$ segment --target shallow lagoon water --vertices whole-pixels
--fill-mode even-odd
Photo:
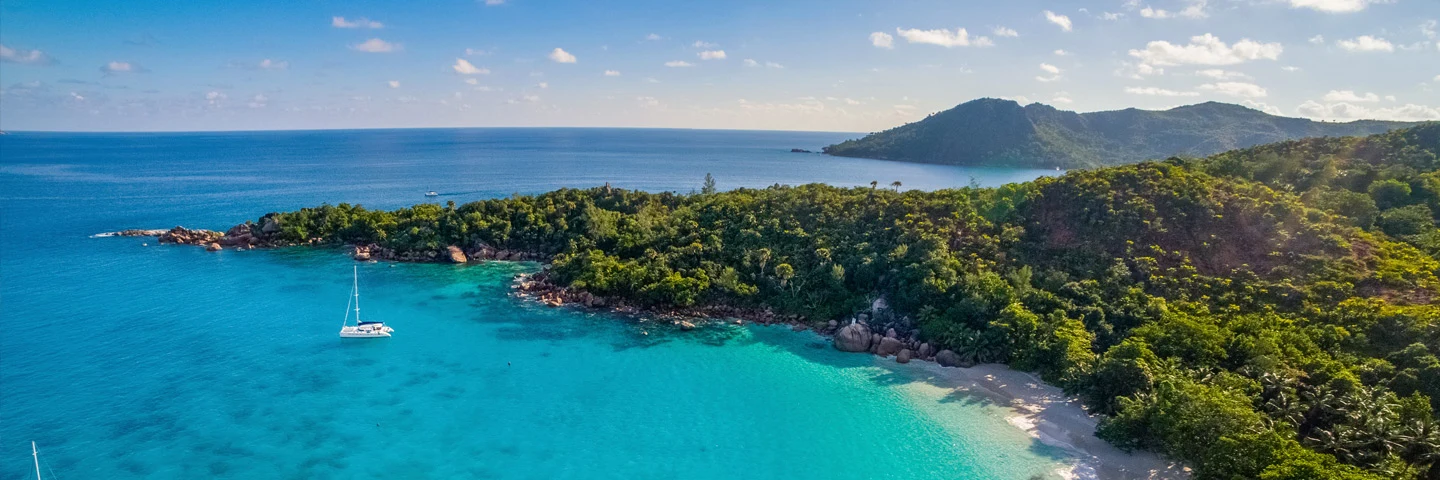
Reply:
[[[650,130],[481,129],[152,135],[15,134],[0,138],[0,388],[0,478],[26,478],[29,440],[38,441],[46,469],[60,478],[1024,478],[1052,473],[1066,458],[1005,423],[1007,411],[989,404],[928,397],[909,387],[918,377],[867,356],[835,352],[819,337],[782,328],[724,326],[684,333],[633,319],[539,306],[507,296],[511,277],[536,265],[498,262],[468,266],[372,263],[361,265],[363,315],[392,322],[397,337],[375,341],[338,339],[352,262],[337,250],[315,249],[209,253],[193,247],[155,246],[152,239],[88,238],[89,234],[122,228],[184,226],[221,228],[268,212],[342,200],[387,209],[427,200],[419,193],[434,189],[455,202],[608,183],[625,188],[689,191],[709,171],[723,188],[817,181],[846,186],[900,180],[908,187],[935,188],[1025,180],[1047,172],[1028,170],[977,170],[787,153],[790,147],[817,148],[851,134]]]

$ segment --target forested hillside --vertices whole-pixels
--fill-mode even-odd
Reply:
[[[1072,112],[1037,103],[1025,106],[1010,100],[978,99],[930,116],[923,120],[826,147],[824,153],[840,156],[961,165],[1072,169],[1125,164],[1178,155],[1205,156],[1239,148],[1305,137],[1368,135],[1412,125],[1400,122],[1364,121],[1333,123],[1275,116],[1238,105],[1211,102],[1159,111],[1132,109],[1085,113]]]
[[[594,188],[451,205],[422,205],[385,213],[344,204],[265,216],[257,224],[272,224],[269,243],[377,244],[399,251],[435,252],[451,245],[484,245],[553,255],[552,276],[563,285],[656,306],[715,304],[769,307],[820,322],[861,312],[880,296],[924,339],[978,362],[1000,362],[1031,371],[1081,397],[1089,408],[1105,415],[1098,434],[1121,447],[1153,450],[1187,462],[1201,479],[1440,478],[1440,425],[1435,418],[1440,392],[1440,283],[1435,213],[1440,211],[1440,125],[1433,124],[1364,138],[1327,138],[1280,143],[1193,160],[1179,159],[1086,171],[996,188],[962,188],[929,192],[810,185],[681,195]]]

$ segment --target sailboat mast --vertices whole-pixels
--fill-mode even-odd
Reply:
[[[358,266],[354,266],[354,282],[353,287],[355,308],[354,308],[357,321],[357,326],[360,322],[360,307],[359,303],[358,280]]]
[[[38,450],[36,449],[36,445],[34,441],[32,441],[32,457],[34,458],[34,462],[36,471],[36,476],[37,480],[41,480],[41,472],[40,465],[38,461]]]

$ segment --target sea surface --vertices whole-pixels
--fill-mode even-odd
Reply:
[[[512,277],[536,264],[497,262],[474,265],[360,263],[363,316],[387,321],[398,331],[388,340],[343,340],[337,337],[350,290],[352,260],[336,249],[210,252],[187,246],[158,246],[149,238],[89,238],[96,233],[129,228],[197,227],[219,229],[275,211],[342,201],[389,209],[427,201],[422,192],[439,191],[438,201],[464,201],[603,184],[654,191],[695,191],[710,172],[721,189],[821,182],[847,187],[900,181],[903,188],[931,189],[1025,181],[1054,171],[947,167],[789,153],[790,148],[816,149],[857,134],[635,129],[438,129],[160,134],[14,133],[0,137],[0,479],[33,477],[29,442],[37,441],[46,478],[167,479],[567,478],[664,479],[802,478],[1021,479],[1051,475],[1068,458],[1006,423],[1008,411],[982,400],[919,395],[918,376],[867,355],[836,353],[822,337],[781,328],[723,326],[682,333],[654,322],[538,306],[508,296]]]

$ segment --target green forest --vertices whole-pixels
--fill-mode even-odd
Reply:
[[[658,307],[704,305],[764,306],[819,323],[863,312],[881,296],[929,341],[978,362],[996,362],[1038,373],[1104,415],[1098,434],[1119,447],[1156,451],[1189,464],[1198,479],[1440,479],[1440,355],[1440,230],[1440,123],[1370,136],[1289,141],[1199,158],[1179,158],[1085,171],[995,188],[966,187],[929,192],[805,185],[717,192],[710,181],[696,194],[650,193],[607,188],[565,189],[538,195],[380,211],[344,204],[267,215],[272,244],[377,244],[397,251],[434,252],[453,245],[539,252],[551,258],[551,276],[562,285]]]

